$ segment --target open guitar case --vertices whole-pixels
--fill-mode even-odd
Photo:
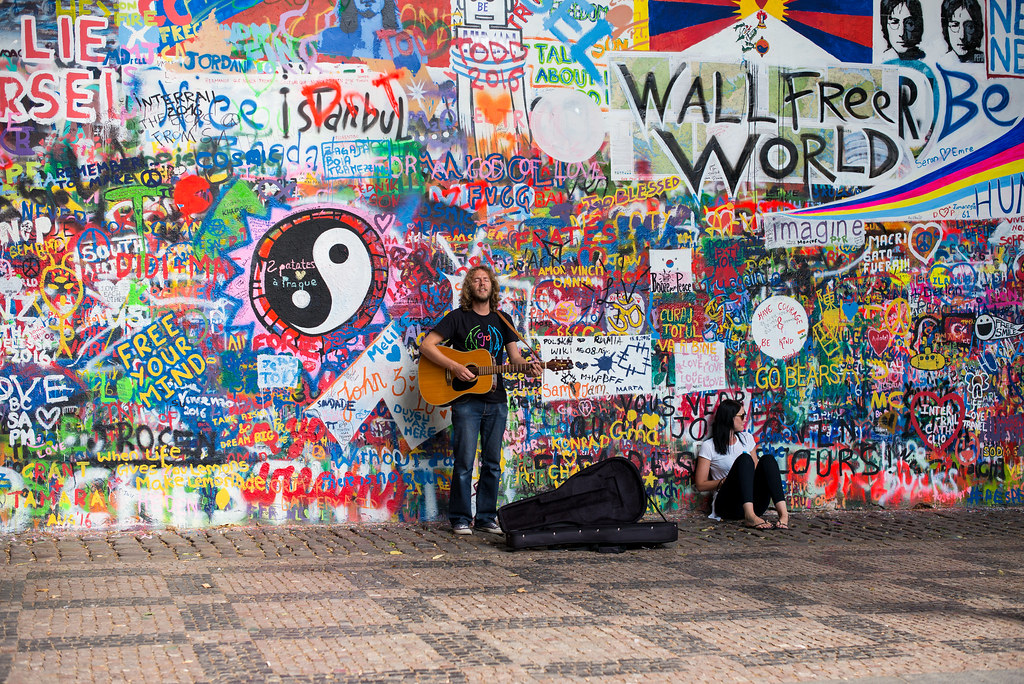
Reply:
[[[659,511],[663,521],[641,522],[649,504],[640,473],[635,465],[626,458],[614,457],[589,466],[571,476],[557,488],[501,507],[498,511],[498,520],[508,546],[514,549],[553,546],[594,546],[599,552],[618,553],[629,547],[657,545],[676,541],[678,537],[677,523],[667,521]]]

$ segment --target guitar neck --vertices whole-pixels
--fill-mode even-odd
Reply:
[[[504,364],[502,365],[482,366],[475,368],[477,375],[487,375],[512,372],[527,372],[530,368],[532,364]],[[543,362],[540,366],[547,368],[549,362]]]

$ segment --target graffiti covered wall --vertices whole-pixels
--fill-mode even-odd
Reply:
[[[572,362],[538,379],[509,375],[511,409],[503,462],[503,502],[558,484],[587,463],[623,454],[640,466],[650,495],[666,510],[697,510],[706,502],[691,486],[694,455],[720,397],[745,400],[761,456],[778,459],[795,508],[1014,505],[1024,499],[1024,259],[1024,122],[1024,16],[1011,0],[852,0],[840,4],[815,0],[612,0],[608,6],[581,0],[145,0],[129,2],[18,0],[0,10],[0,311],[0,530],[190,526],[242,523],[430,520],[444,518],[450,473],[447,408],[425,404],[417,388],[418,344],[458,298],[462,275],[475,264],[490,264],[501,277],[503,308],[542,357]]]

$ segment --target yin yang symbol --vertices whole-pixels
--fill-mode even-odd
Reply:
[[[275,224],[256,245],[250,277],[250,297],[255,313],[269,331],[321,338],[344,327],[359,328],[368,324],[376,314],[387,287],[387,267],[382,240],[366,221],[352,213],[337,208],[318,208],[298,212]]]

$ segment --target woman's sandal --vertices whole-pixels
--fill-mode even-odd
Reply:
[[[784,530],[788,530],[790,529],[787,523],[777,522],[773,524],[773,529]]]
[[[761,523],[753,524],[747,523],[749,522],[744,522],[744,526],[751,529],[762,530],[770,530],[774,528],[773,524],[767,521],[762,521]]]

